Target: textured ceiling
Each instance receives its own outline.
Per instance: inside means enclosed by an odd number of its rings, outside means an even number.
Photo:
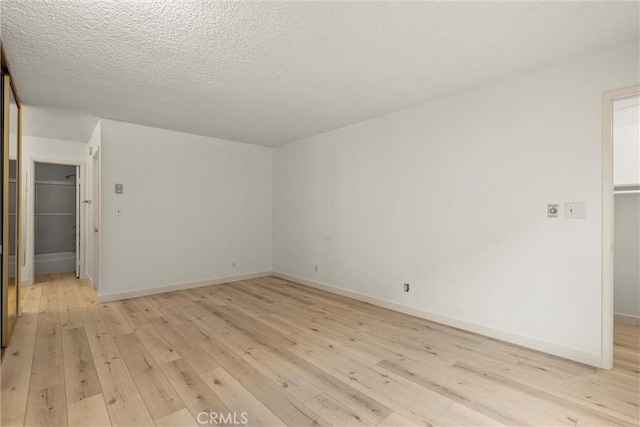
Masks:
[[[75,112],[74,111],[62,110],[55,108],[37,107],[26,105],[23,112],[24,135],[56,139],[84,143],[88,142],[98,122],[98,118]]]
[[[567,57],[638,39],[639,2],[302,2],[219,2],[204,0],[2,0],[1,36],[24,103],[29,105],[74,110],[90,115],[264,145],[277,145],[414,105],[433,98],[495,80]]]

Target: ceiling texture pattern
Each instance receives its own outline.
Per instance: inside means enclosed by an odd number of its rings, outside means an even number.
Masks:
[[[204,0],[2,0],[1,37],[24,103],[29,106],[64,109],[89,115],[262,145],[274,146],[351,124],[548,64],[564,58],[639,39],[638,2],[328,2],[220,2]]]

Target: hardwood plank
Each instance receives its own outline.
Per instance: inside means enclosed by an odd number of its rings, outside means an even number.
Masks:
[[[263,375],[231,350],[219,340],[210,332],[192,322],[178,325],[181,330],[182,330],[188,335],[207,353],[215,356],[215,360],[228,372],[243,385],[247,386],[259,383],[267,379]]]
[[[532,402],[534,396],[525,395],[505,387],[493,386],[478,378],[472,378],[422,362],[414,361],[404,358],[394,361],[385,360],[378,365],[424,387],[447,396],[484,415],[497,420],[501,423],[511,425],[536,425],[536,418],[540,423],[557,425],[567,423],[567,419],[554,412],[551,416],[546,416],[547,406],[538,406]],[[568,422],[575,424],[575,420]],[[514,411],[514,407],[519,409]]]
[[[31,375],[30,391],[36,391],[49,388],[64,383],[63,358],[62,349],[61,328],[60,323],[47,323],[39,325],[36,338]]]
[[[140,311],[138,307],[132,300],[128,299],[126,299],[122,300],[114,301],[113,304],[118,308],[121,313],[125,316],[128,314],[136,313]]]
[[[379,423],[378,426],[383,427],[396,427],[415,426],[416,424],[412,421],[409,420],[397,413],[394,412]]]
[[[268,346],[276,345],[282,348],[287,348],[296,344],[296,342],[278,333],[278,331],[263,324],[239,312],[228,307],[216,306],[209,304],[205,301],[198,301],[196,304],[204,309],[209,314],[208,321],[234,332],[247,337]]]
[[[321,393],[322,391],[306,380],[282,365],[265,352],[256,347],[255,342],[228,331],[216,334],[225,344],[228,348],[267,378],[287,392],[302,401],[308,400]]]
[[[22,288],[25,293],[25,298],[23,304],[23,314],[29,313],[34,314],[39,312],[40,304],[42,293],[42,285],[31,285],[33,286],[23,287]]]
[[[361,417],[357,414],[326,394],[327,393],[323,393],[305,402],[306,406],[308,407],[333,426],[368,426],[373,425]]]
[[[250,391],[280,419],[287,425],[294,426],[327,426],[330,424],[301,402],[272,383],[272,382],[268,381],[250,387]]]
[[[43,293],[40,304],[40,310],[38,320],[38,325],[56,324],[60,324],[60,306],[57,291],[57,287],[52,287],[51,289],[57,293]],[[44,286],[43,291],[51,288],[45,287]]]
[[[454,402],[444,413],[444,415],[453,420],[458,425],[481,426],[487,426],[487,427],[504,425],[496,420],[480,413],[458,402]]]
[[[189,322],[188,316],[184,314],[181,310],[176,308],[172,306],[163,306],[158,309],[161,313],[163,317],[164,317],[173,323],[177,325]]]
[[[14,339],[5,352],[2,368],[2,425],[45,424],[108,425],[195,425],[199,413],[211,414],[224,423],[247,410],[250,424],[325,425],[640,425],[640,327],[615,324],[613,371],[604,371],[548,355],[275,278],[261,278],[97,305],[95,292],[86,281],[63,275],[50,275],[25,290],[24,315],[16,321]]]
[[[144,313],[137,311],[139,312],[135,312],[126,314],[122,313],[125,319],[131,328],[134,332],[141,328],[149,325],[149,319]]]
[[[153,425],[153,421],[138,390],[123,361],[119,358],[106,359],[106,358],[95,359],[96,370],[99,376],[104,398],[112,425],[125,427],[132,426],[148,426]]]
[[[150,353],[157,363],[166,363],[180,358],[180,354],[175,350],[171,344],[167,342],[154,326],[149,323],[149,325],[144,327],[139,328],[135,331],[135,335],[138,337],[145,347]]]
[[[164,374],[181,398],[192,415],[197,418],[200,413],[219,413],[224,414],[229,413],[229,409],[220,399],[208,386],[202,378],[182,359],[179,359],[171,362],[159,365]]]
[[[89,285],[87,283],[85,286],[81,286],[77,287],[76,292],[76,296],[77,302],[79,307],[83,307],[87,305],[95,304],[97,299],[95,290]]]
[[[5,363],[12,359],[23,358],[32,358],[35,346],[36,336],[34,335],[23,335],[15,334],[15,330],[8,346],[3,350],[5,351],[3,363]]]
[[[261,350],[251,347],[250,343],[240,343],[239,347],[242,352],[238,352],[246,361],[261,372],[265,376],[270,379],[273,383],[301,401],[307,401],[320,394],[322,391],[311,383],[280,364],[273,358]]]
[[[199,374],[210,371],[220,366],[219,363],[203,350],[179,328],[174,324],[170,322],[164,317],[154,317],[149,320],[156,329],[169,344],[178,352],[180,356],[195,372]]]
[[[34,310],[27,311],[27,309],[23,309],[23,315],[18,318],[14,327],[14,331],[12,335],[18,337],[31,336],[35,336],[37,332],[38,323],[39,315],[39,306]],[[29,295],[33,295],[33,293],[29,293]]]
[[[25,426],[42,427],[67,425],[67,411],[65,397],[65,389],[64,384],[59,384],[43,389],[30,391],[28,401],[26,413]]]
[[[68,405],[102,393],[99,381],[84,327],[62,330],[62,335],[64,371],[64,380],[66,388],[66,399]]]
[[[334,398],[363,418],[374,424],[376,424],[388,416],[392,410],[383,404],[357,389],[320,369],[307,360],[286,350],[272,349],[269,354],[286,367],[308,381]]]
[[[279,418],[261,402],[255,397],[226,371],[221,367],[200,376],[204,381],[224,403],[228,407],[231,412],[238,414],[245,413],[250,425],[272,426],[277,425],[285,425],[283,421]]]
[[[120,335],[131,334],[133,331],[124,317],[120,311],[114,303],[108,303],[104,304],[100,304],[99,308],[108,327],[113,337],[115,337]]]
[[[199,425],[191,414],[187,409],[183,409],[158,420],[154,423],[159,427],[198,427]]]
[[[328,348],[317,346],[311,347],[304,345],[298,345],[290,350],[300,355],[303,355],[319,366],[329,369],[339,378],[343,377],[349,380],[351,384],[361,384],[365,387],[374,389],[378,392],[393,396],[404,396],[403,400],[408,401],[414,400],[425,401],[424,405],[440,413],[450,406],[454,402],[451,398],[420,386],[380,367],[369,363],[364,360],[349,356],[347,352],[342,352],[337,348],[332,347]]]
[[[114,340],[131,375],[137,385],[141,395],[153,419],[159,419],[185,408],[184,404],[162,373],[157,364],[136,335],[130,334],[116,336]]]
[[[130,300],[137,306],[139,312],[140,311],[148,318],[159,317],[163,315],[159,310],[144,297],[138,297]]]
[[[76,289],[72,282],[66,281],[58,286],[58,293],[60,316],[61,325],[63,329],[71,329],[84,326],[83,325],[82,319],[76,297]]]
[[[71,427],[110,427],[111,423],[104,399],[103,394],[97,394],[88,398],[77,401],[67,406],[68,420],[68,425]]]
[[[31,375],[32,359],[30,356],[25,358],[18,358],[11,360],[5,360],[2,364],[0,371],[0,403],[1,407],[0,416],[0,425],[5,426],[19,426],[23,425],[29,392],[29,384]]]
[[[634,422],[633,415],[638,415],[638,409],[637,405],[629,418],[625,413],[613,411],[605,405],[597,402],[591,403],[589,399],[575,401],[572,399],[557,395],[542,389],[538,389],[527,384],[521,383],[497,374],[491,373],[459,361],[454,365],[453,370],[459,369],[466,373],[479,376],[486,380],[502,385],[512,390],[512,393],[520,392],[524,392],[530,396],[530,400],[539,399],[545,402],[548,407],[558,406],[558,410],[565,414],[562,417],[566,419],[576,420],[581,419],[597,420],[615,425],[623,425],[629,422]]]
[[[412,393],[408,392],[411,388],[407,382],[395,382],[391,372],[387,374],[373,371],[367,372],[358,369],[358,364],[335,357],[326,352],[314,354],[313,350],[298,353],[328,373],[344,381],[349,381],[349,384],[408,419],[420,424],[448,425],[452,421],[440,414],[452,403],[451,399],[425,388],[414,388]],[[298,351],[298,347],[291,350]]]
[[[92,352],[93,358],[102,358],[111,359],[121,357],[116,346],[110,331],[99,309],[95,303],[91,303],[81,307],[80,310],[89,344]]]

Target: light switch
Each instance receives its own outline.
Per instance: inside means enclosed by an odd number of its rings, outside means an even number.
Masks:
[[[116,207],[115,210],[115,215],[118,216],[122,216],[122,208],[118,207]]]
[[[586,203],[582,202],[570,202],[565,204],[565,218],[570,219],[586,219]]]

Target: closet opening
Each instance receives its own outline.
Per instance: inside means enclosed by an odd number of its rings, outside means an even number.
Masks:
[[[638,261],[640,256],[640,95],[628,98],[613,101],[613,142],[614,230],[613,246],[614,254],[614,321],[634,325],[640,325],[640,265]]]
[[[81,246],[80,241],[80,166],[76,165],[39,162],[34,162],[33,211],[33,225],[34,241],[33,266],[34,282],[38,282],[38,276],[59,273],[65,273],[74,272],[78,279],[80,275]]]
[[[638,227],[640,216],[638,205],[638,195],[640,191],[640,147],[638,143],[640,98],[640,86],[632,86],[603,93],[603,110],[602,129],[603,133],[602,170],[602,306],[601,310],[602,328],[602,360],[601,367],[608,370],[613,368],[614,350],[614,320],[616,324],[616,334],[637,334],[637,326],[640,322],[639,289],[640,271],[638,267],[638,258],[640,251],[638,244]]]

